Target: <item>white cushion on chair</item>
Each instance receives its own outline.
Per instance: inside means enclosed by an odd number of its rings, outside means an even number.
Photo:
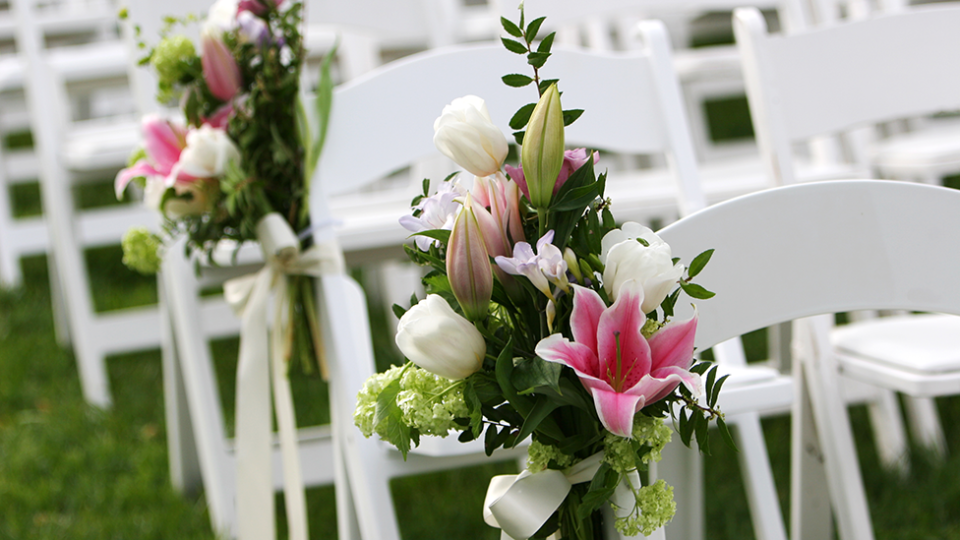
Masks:
[[[921,374],[945,373],[960,370],[960,317],[936,314],[924,314],[881,318],[839,327],[832,334],[832,341],[840,352],[881,362],[891,366]]]

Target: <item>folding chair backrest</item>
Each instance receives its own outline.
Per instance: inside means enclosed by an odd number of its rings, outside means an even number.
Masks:
[[[812,315],[864,309],[902,309],[960,314],[960,280],[947,279],[960,265],[960,190],[890,181],[864,180],[812,183],[769,190],[718,204],[664,228],[659,234],[672,247],[674,254],[686,260],[707,249],[717,250],[698,281],[718,295],[697,304],[700,319],[696,344],[701,349],[759,328]]]
[[[818,135],[835,133],[868,124],[928,113],[960,109],[960,58],[942,53],[960,48],[960,35],[955,31],[960,23],[960,7],[931,7],[820,28],[792,35],[769,35],[763,18],[757,9],[747,8],[735,11],[735,30],[743,61],[749,99],[759,144],[770,175],[780,183],[792,183],[795,179],[790,151],[792,143]]]
[[[524,57],[508,52],[498,44],[439,49],[397,61],[379,71],[346,84],[335,93],[326,146],[314,180],[314,191],[320,190],[328,197],[356,191],[420,158],[433,153],[433,121],[453,99],[470,94],[482,96],[495,123],[507,134],[510,115],[524,104],[536,101],[537,95],[533,87],[518,89],[506,87],[500,80],[504,74],[528,72]],[[557,48],[540,75],[561,80],[565,108],[584,108],[587,112],[565,132],[568,146],[582,145],[616,151],[640,153],[667,153],[676,179],[685,181],[683,191],[688,201],[698,201],[700,197],[694,158],[669,57],[669,47],[661,24],[653,22],[643,24],[649,50],[626,54],[603,54]]]

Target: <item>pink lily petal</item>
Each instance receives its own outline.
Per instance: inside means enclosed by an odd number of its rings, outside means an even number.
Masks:
[[[233,98],[239,91],[242,81],[240,70],[230,51],[222,41],[209,36],[203,36],[201,43],[201,60],[203,76],[212,94],[221,100],[226,102]]]
[[[694,350],[694,341],[698,318],[696,312],[691,319],[684,321],[667,324],[652,336],[649,343],[654,361],[653,370],[670,366],[675,366],[687,370],[692,363]]]
[[[595,351],[597,350],[597,330],[601,315],[606,307],[601,297],[594,290],[577,285],[572,285],[574,292],[573,310],[570,319],[572,333],[575,341]]]
[[[178,161],[181,153],[186,144],[186,128],[175,125],[157,115],[149,115],[143,119],[142,127],[144,138],[144,148],[147,155],[156,165],[161,174],[166,175]]]
[[[683,383],[694,397],[699,399],[704,394],[701,376],[697,374],[675,366],[670,366],[655,370],[650,374],[649,378],[658,382],[661,388],[651,393],[650,403],[653,403],[665,397],[674,391],[678,384]]]
[[[124,190],[131,180],[138,177],[161,176],[164,174],[155,168],[146,159],[140,159],[133,166],[123,169],[118,173],[115,179],[115,193],[118,199],[122,198]]]
[[[234,108],[233,103],[227,103],[219,108],[209,117],[203,119],[203,123],[210,125],[212,127],[220,129],[226,129],[230,118],[234,112]]]
[[[632,437],[633,427],[633,418],[637,410],[643,406],[641,402],[643,396],[616,392],[612,390],[600,390],[594,389],[592,393],[601,423],[611,432],[622,437]]]
[[[512,180],[516,183],[523,195],[530,199],[529,190],[523,173],[522,168],[505,164],[503,167]]]
[[[597,331],[597,347],[601,377],[611,383],[615,389],[623,391],[634,386],[642,376],[650,372],[652,361],[650,346],[640,333],[646,319],[640,309],[643,296],[642,290],[631,281],[622,286],[620,296],[614,304],[601,315]]]
[[[589,348],[579,343],[571,342],[560,334],[552,334],[538,343],[535,349],[536,354],[545,361],[563,364],[576,370],[579,375],[584,375],[594,378],[598,377],[597,369],[598,363],[595,353]]]

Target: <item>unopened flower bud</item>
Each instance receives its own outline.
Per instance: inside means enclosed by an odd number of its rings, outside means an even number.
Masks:
[[[468,194],[462,209],[455,220],[447,246],[446,261],[448,276],[454,295],[457,299],[467,319],[475,321],[485,317],[488,311],[493,288],[493,276],[488,253],[470,194]]]
[[[555,184],[563,164],[564,152],[564,125],[559,93],[554,83],[543,94],[533,110],[525,132],[521,156],[523,171],[529,192],[532,205],[536,208],[545,208],[549,205]]]
[[[582,275],[576,255],[571,248],[567,247],[564,251],[563,257],[569,270],[574,276],[577,282],[582,285],[583,284]]]

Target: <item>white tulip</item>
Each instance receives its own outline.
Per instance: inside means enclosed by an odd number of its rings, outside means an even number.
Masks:
[[[241,158],[239,150],[224,130],[205,125],[189,132],[186,137],[186,145],[175,168],[177,174],[171,175],[171,179],[183,174],[199,178],[210,178],[222,176],[225,172],[228,162],[239,163]]]
[[[633,280],[643,288],[644,294],[641,310],[646,314],[656,309],[668,294],[675,288],[685,269],[681,263],[673,264],[671,247],[648,228],[633,222],[627,222],[619,229],[611,231],[601,241],[601,260],[605,265],[603,276],[604,289],[614,301],[619,294],[620,287],[628,280]],[[639,238],[646,242],[646,246],[636,239]]]
[[[239,0],[218,0],[210,7],[202,28],[202,34],[220,39],[222,38],[223,33],[231,30],[235,28],[237,24],[237,19]]]
[[[425,299],[409,309],[399,321],[396,338],[396,343],[401,351],[410,361],[429,372],[453,380],[462,379],[481,369],[486,349],[485,341],[479,331],[468,320],[454,312],[447,302],[440,295],[428,295]]]
[[[442,114],[434,123],[434,143],[438,150],[469,172],[477,176],[484,177],[494,174],[499,171],[508,151],[507,141],[498,127],[494,125],[487,110],[484,100],[476,96],[469,95],[454,100],[442,110]]]

